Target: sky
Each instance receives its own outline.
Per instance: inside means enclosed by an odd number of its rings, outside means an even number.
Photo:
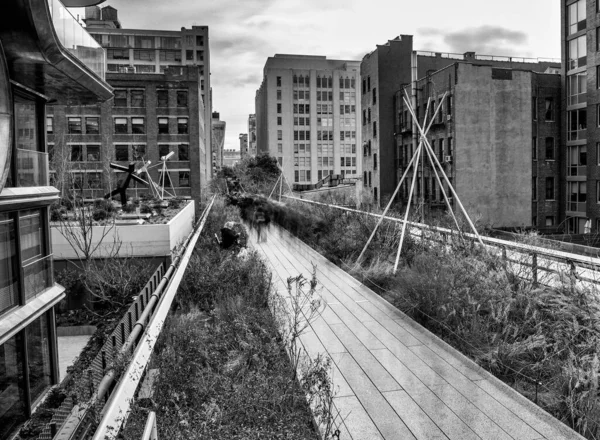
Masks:
[[[109,5],[119,10],[119,18],[123,28],[144,29],[179,30],[183,27],[207,25],[209,30],[213,108],[226,123],[225,148],[239,149],[239,133],[247,133],[247,118],[254,110],[255,94],[262,80],[262,72],[267,58],[277,53],[323,55],[331,59],[361,60],[365,54],[401,34],[414,35],[414,50],[461,53],[474,50],[477,54],[550,58],[560,58],[560,2],[553,0],[504,0],[500,2],[477,0],[433,0],[421,1],[395,0],[221,0],[109,0],[101,6]]]

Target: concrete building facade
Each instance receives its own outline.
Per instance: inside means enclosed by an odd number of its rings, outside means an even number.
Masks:
[[[248,134],[246,133],[241,133],[239,134],[240,148],[240,156],[241,158],[249,156],[248,155]]]
[[[364,57],[361,63],[362,142],[363,156],[363,175],[364,187],[376,204],[390,199],[399,178],[396,174],[394,158],[395,138],[397,133],[396,116],[394,109],[398,91],[412,81],[413,52],[416,59],[416,78],[422,78],[431,73],[458,62],[519,69],[520,68],[541,72],[549,68],[560,68],[560,61],[529,59],[513,57],[479,56],[472,52],[461,54],[455,54],[421,51],[413,51],[413,37],[409,35],[400,35],[375,49]]]
[[[256,123],[256,114],[250,114],[248,120],[248,155],[251,157],[255,157],[257,154],[257,146]]]
[[[48,174],[48,156],[45,125],[46,105],[52,102],[86,105],[106,101],[112,97],[112,89],[104,80],[104,52],[69,13],[59,0],[32,2],[24,0],[14,0],[3,7],[4,14],[0,14],[0,331],[0,439],[12,438],[21,424],[31,416],[33,410],[51,387],[59,382],[59,373],[55,307],[65,296],[64,287],[54,283],[52,246],[49,228],[49,205],[58,200],[58,190],[50,185]],[[61,20],[52,20],[59,15]]]
[[[137,169],[150,159],[150,178],[161,185],[175,186],[175,194],[201,200],[202,191],[212,177],[210,63],[208,27],[200,26],[174,31],[122,29],[115,8],[86,7],[86,30],[106,51],[105,61],[106,79],[115,89],[114,102],[95,107],[54,107],[48,119],[49,140],[53,149],[54,175],[63,183],[65,174],[69,179],[68,186],[81,191],[84,197],[100,197],[117,184],[118,172],[109,177],[109,162],[136,162]],[[168,160],[169,172],[163,176],[156,164],[170,152],[176,153]],[[131,195],[149,191],[142,185],[131,185]]]
[[[433,121],[428,137],[434,152],[470,217],[484,225],[495,227],[535,227],[552,233],[558,224],[559,214],[560,124],[557,107],[560,101],[560,76],[517,69],[510,69],[464,63],[456,63],[418,80],[417,114],[421,125],[426,114],[429,121]],[[411,93],[411,87],[407,86],[396,94],[396,147],[395,151],[396,175],[402,176],[415,152],[413,141],[413,121],[402,97]],[[424,166],[418,169],[412,203],[419,213],[422,204],[426,218],[438,216],[447,210],[440,186],[427,159]],[[403,205],[407,203],[414,168],[411,168],[398,196]],[[434,108],[441,102],[443,107],[433,120]],[[450,196],[448,185],[442,181],[445,193]],[[458,209],[456,201],[452,199],[453,211]],[[551,102],[546,112],[547,102]]]
[[[360,113],[360,101],[357,96],[360,83],[359,61],[331,60],[323,56],[293,55],[277,54],[267,59],[264,69],[263,81],[256,95],[256,118],[257,154],[266,153],[277,158],[284,170],[285,175],[290,183],[301,184],[315,183],[331,174],[350,176],[361,175],[360,156],[356,148],[361,136]]]
[[[214,173],[222,168],[223,164],[223,155],[225,138],[226,122],[221,120],[220,119],[220,114],[217,112],[213,112],[211,124],[212,124],[212,148],[213,152],[212,156],[213,172]]]
[[[224,149],[223,152],[223,166],[232,167],[237,163],[239,162],[241,158],[241,154],[240,150],[232,149]]]

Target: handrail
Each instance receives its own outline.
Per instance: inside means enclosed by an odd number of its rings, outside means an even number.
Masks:
[[[134,395],[161,331],[180,283],[188,264],[199,236],[200,236],[216,197],[215,195],[202,214],[199,224],[186,241],[183,247],[184,252],[176,257],[153,295],[151,301],[159,301],[155,311],[150,320],[121,379],[106,405],[102,419],[99,424],[93,437],[94,440],[108,440],[115,439],[119,433],[120,428],[127,418]],[[149,316],[145,313],[140,318],[127,341],[123,346],[121,352],[128,353],[144,328],[144,320]],[[101,399],[105,396],[115,379],[115,373],[114,369],[107,373],[98,388],[97,399]],[[162,290],[166,290],[162,296],[158,296]],[[145,309],[150,310],[151,306]]]
[[[538,256],[570,266],[572,272],[574,264],[584,269],[592,270],[600,272],[600,258],[588,256],[588,257],[556,250],[543,248],[537,246],[513,242],[496,238],[481,236],[481,239],[486,246],[498,248],[505,252],[509,250],[518,252],[524,255],[530,255],[535,256],[536,262],[530,265],[536,269],[555,273],[559,272],[550,266],[546,268],[540,266],[540,260]],[[408,221],[407,224],[423,231],[429,231],[443,235],[456,235],[460,234],[464,237],[474,241],[478,238],[472,233],[460,233],[455,230]],[[380,214],[367,212],[345,207],[288,196],[282,196],[288,199],[342,210],[370,216],[380,218]],[[581,277],[582,281],[590,282],[596,285],[600,285],[600,275],[598,279],[594,278],[585,278]],[[384,219],[402,224],[403,220],[393,217],[385,216]]]

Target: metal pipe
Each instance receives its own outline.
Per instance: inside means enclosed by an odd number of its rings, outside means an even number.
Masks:
[[[154,312],[154,307],[158,301],[162,292],[169,281],[179,262],[181,254],[175,258],[165,274],[162,278],[160,283],[152,294],[144,311],[134,326],[129,336],[121,348],[120,353],[124,353],[128,352],[140,335],[145,327],[146,319]],[[108,391],[114,380],[115,373],[112,367],[104,376],[99,385],[95,396],[98,401],[102,399]],[[205,209],[200,218],[200,229],[204,225],[209,211],[213,204],[216,196],[214,196],[210,203]],[[185,249],[193,236],[195,232],[192,232],[182,247]]]
[[[154,411],[151,411],[148,415],[143,435],[141,440],[158,440],[157,426],[156,421],[156,415]]]

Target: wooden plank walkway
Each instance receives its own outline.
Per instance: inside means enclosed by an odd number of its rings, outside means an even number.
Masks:
[[[313,263],[317,265],[318,292],[328,306],[300,339],[306,352],[312,359],[318,352],[328,356],[333,360],[332,376],[336,393],[335,403],[344,421],[340,439],[368,440],[373,439],[400,440],[423,439],[467,440],[472,439],[495,440],[584,439],[579,435],[481,368],[409,318],[385,300],[296,238],[275,225],[271,225],[266,242],[257,243],[255,234],[251,233],[250,244],[261,253],[272,269],[276,289],[286,291],[287,278],[301,274],[310,279]]]

